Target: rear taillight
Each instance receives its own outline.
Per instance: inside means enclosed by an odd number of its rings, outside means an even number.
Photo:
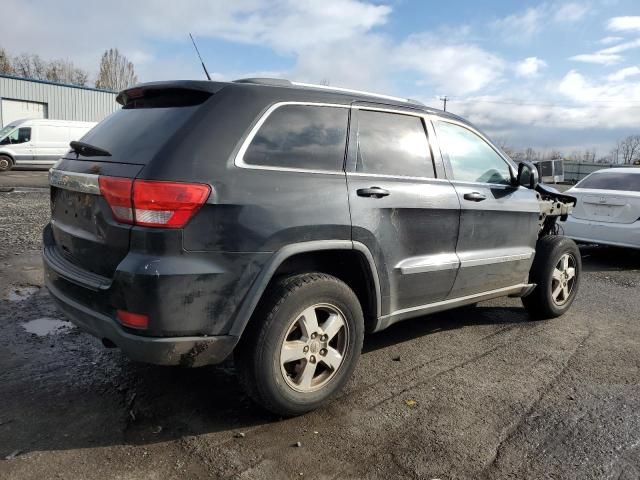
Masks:
[[[127,179],[114,177],[106,177],[100,176],[99,181],[101,192],[110,206],[114,216],[120,222],[142,226],[169,228],[182,228],[202,206],[209,196],[211,189],[209,185],[201,184]]]
[[[173,228],[182,228],[204,203],[208,198],[210,191],[210,185],[151,181],[143,180],[135,180],[133,190],[133,202],[135,214],[135,221],[137,225]]]

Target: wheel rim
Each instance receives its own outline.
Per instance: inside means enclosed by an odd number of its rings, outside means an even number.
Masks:
[[[6,170],[9,166],[9,162],[8,160],[4,158],[0,158],[0,170]]]
[[[552,273],[551,296],[554,303],[559,306],[564,305],[569,299],[574,289],[576,278],[576,259],[571,253],[566,253],[561,256]]]
[[[336,374],[344,362],[349,336],[348,326],[344,315],[336,306],[329,304],[316,304],[305,309],[292,321],[281,347],[280,358],[281,371],[285,381],[293,390],[305,393],[316,391],[324,387]]]

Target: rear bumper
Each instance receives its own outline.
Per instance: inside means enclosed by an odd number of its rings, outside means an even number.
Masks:
[[[111,278],[98,275],[80,267],[60,253],[51,232],[51,227],[46,226],[43,237],[43,256],[45,284],[62,311],[80,328],[103,340],[107,340],[120,348],[132,359],[153,364],[195,366],[218,363],[228,356],[238,342],[238,336],[230,333],[237,320],[236,315],[246,300],[247,293],[262,265],[270,253],[188,252],[175,248],[174,253],[133,250],[122,260]],[[118,309],[149,316],[149,327],[143,331],[123,327],[115,317]]]
[[[76,302],[55,288],[50,282],[46,280],[46,285],[60,309],[73,323],[83,330],[102,340],[107,340],[118,346],[131,360],[160,365],[178,365],[192,367],[220,363],[231,353],[238,341],[238,337],[228,335],[207,337],[203,336],[193,337],[145,337],[129,333],[119,326],[113,318],[90,309]]]
[[[577,241],[600,244],[632,248],[640,248],[640,220],[630,224],[600,222],[574,218],[571,215],[565,222],[561,222],[560,225],[564,231],[564,235]]]

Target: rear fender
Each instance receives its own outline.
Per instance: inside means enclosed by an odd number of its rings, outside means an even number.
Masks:
[[[361,243],[348,240],[324,240],[305,242],[287,245],[274,254],[264,267],[252,285],[239,309],[229,335],[240,336],[243,332],[271,280],[281,264],[289,258],[297,254],[331,250],[356,250],[363,254],[371,271],[375,289],[376,307],[376,318],[380,317],[381,303],[380,283],[373,257],[367,248]]]

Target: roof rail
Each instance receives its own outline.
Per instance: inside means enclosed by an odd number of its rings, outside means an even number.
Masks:
[[[291,86],[292,82],[286,79],[278,78],[258,77],[253,78],[246,78],[234,80],[233,83],[246,83],[263,85],[278,86]]]
[[[351,93],[374,97],[395,101],[408,103],[423,106],[423,103],[416,100],[382,94],[375,93],[367,91],[358,90],[345,88],[298,82],[289,82],[294,86],[328,90],[344,93]]]
[[[235,83],[246,83],[263,85],[292,87],[290,86],[319,89],[343,93],[350,93],[373,97],[421,106],[426,106],[421,102],[416,100],[388,95],[380,94],[366,91],[316,84],[291,81],[280,78],[245,78],[232,81]]]

